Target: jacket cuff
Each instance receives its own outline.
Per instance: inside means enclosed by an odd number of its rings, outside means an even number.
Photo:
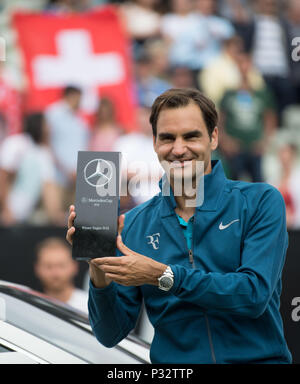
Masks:
[[[114,282],[112,282],[107,286],[103,288],[96,288],[92,282],[91,278],[89,281],[89,288],[90,292],[94,295],[100,295],[100,296],[105,294],[109,294],[115,292],[117,289],[116,283]]]
[[[169,265],[173,273],[174,277],[174,283],[172,287],[169,291],[171,293],[175,295],[178,293],[179,288],[181,284],[181,280],[180,267],[179,267],[176,265]]]

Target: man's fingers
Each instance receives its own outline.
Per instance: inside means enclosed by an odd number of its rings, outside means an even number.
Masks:
[[[67,232],[66,239],[68,241],[71,246],[72,244],[72,238],[75,231],[75,227],[70,227]]]
[[[121,275],[122,273],[121,267],[120,266],[108,265],[98,265],[98,268],[102,270],[105,274],[109,273],[109,274],[113,273],[114,274]]]
[[[68,228],[70,229],[74,224],[74,220],[76,216],[76,215],[75,211],[72,211],[69,216],[68,219]]]
[[[96,258],[91,260],[91,263],[97,266],[106,265],[119,266],[123,264],[123,262],[122,257],[118,257],[112,256],[114,257],[108,257]]]

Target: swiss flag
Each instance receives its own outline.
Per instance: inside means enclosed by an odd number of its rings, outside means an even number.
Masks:
[[[77,85],[83,90],[82,111],[85,115],[92,115],[100,98],[105,96],[111,99],[116,107],[117,118],[127,131],[135,130],[136,125],[135,116],[135,103],[131,70],[131,62],[128,39],[123,29],[116,10],[113,6],[106,6],[99,9],[84,13],[58,15],[49,13],[15,13],[13,22],[18,34],[19,44],[24,57],[25,68],[28,80],[28,86],[25,103],[25,108],[29,111],[43,110],[50,104],[60,98],[62,88],[68,85]]]

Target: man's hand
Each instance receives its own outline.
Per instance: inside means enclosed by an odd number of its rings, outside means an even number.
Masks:
[[[167,265],[158,262],[150,258],[129,249],[122,241],[120,230],[117,239],[117,246],[118,248],[124,256],[116,257],[104,257],[91,260],[91,264],[103,272],[105,276],[115,282],[125,286],[139,286],[145,284],[158,285],[158,279],[166,269]],[[124,215],[120,216],[119,225],[120,229],[124,224]]]
[[[104,288],[110,284],[112,280],[106,277],[104,272],[103,272],[93,264],[89,261],[88,260],[89,266],[89,271],[90,277],[93,283],[96,288]],[[75,208],[72,204],[69,209],[68,225],[68,229],[66,237],[66,239],[72,246],[73,242],[73,237],[75,230],[74,224],[74,220],[76,216]]]
[[[158,262],[150,258],[133,251],[126,247],[122,241],[121,235],[124,225],[125,215],[120,215],[118,223],[118,228],[117,247],[124,256],[116,257],[117,256],[97,258],[93,259],[88,262],[90,267],[89,271],[91,279],[95,287],[99,288],[103,288],[109,285],[113,281],[122,285],[129,286],[137,286],[145,284],[158,285],[158,279],[166,269],[167,265]],[[75,208],[72,204],[69,211],[68,228],[66,239],[72,246],[72,238],[75,232],[74,221],[76,215]]]

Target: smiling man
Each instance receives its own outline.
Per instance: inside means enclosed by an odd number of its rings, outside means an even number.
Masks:
[[[214,104],[201,93],[193,89],[172,89],[159,96],[154,102],[150,119],[152,125],[154,149],[166,172],[160,183],[161,193],[119,218],[119,234],[117,238],[118,257],[97,258],[90,261],[89,317],[92,328],[100,343],[108,347],[116,345],[135,327],[143,299],[149,318],[155,329],[150,355],[152,363],[291,363],[291,356],[284,338],[282,321],[279,310],[281,287],[281,277],[288,241],[286,227],[284,202],[280,194],[275,188],[263,183],[250,183],[227,180],[220,162],[211,160],[211,153],[218,145],[217,113]],[[73,223],[76,214],[74,206],[70,207],[67,237],[70,244],[75,230]],[[198,194],[200,183],[204,184],[204,198],[202,204],[194,206],[187,203]],[[180,196],[173,193],[177,183],[185,184],[187,180],[192,189],[183,188]]]

